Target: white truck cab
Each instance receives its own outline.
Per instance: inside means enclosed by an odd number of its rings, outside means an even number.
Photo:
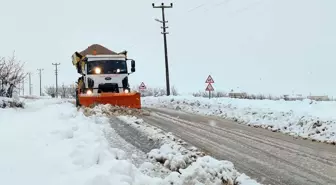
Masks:
[[[99,54],[97,55],[94,54],[86,55],[81,60],[81,62],[78,62],[77,67],[78,72],[82,75],[78,80],[81,90],[81,94],[88,94],[86,95],[97,94],[106,92],[119,93],[126,93],[130,92],[130,89],[128,81],[128,77],[131,73],[135,72],[135,61],[131,59],[127,59],[126,50],[124,53],[104,55]],[[131,69],[129,73],[127,62],[131,60]]]

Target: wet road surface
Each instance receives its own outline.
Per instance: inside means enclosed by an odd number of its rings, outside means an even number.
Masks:
[[[316,185],[320,184],[327,185],[336,185],[336,146],[322,143],[318,143],[307,140],[299,139],[280,133],[271,132],[265,129],[251,127],[215,117],[197,115],[168,109],[143,108],[152,112],[149,116],[141,116],[144,121],[165,131],[171,132],[178,137],[219,159],[228,160],[234,163],[237,170],[248,175],[262,184],[281,185]]]

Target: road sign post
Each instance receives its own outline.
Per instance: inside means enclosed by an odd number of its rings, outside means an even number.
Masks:
[[[212,77],[210,76],[212,75],[209,75],[205,82],[206,83],[208,83],[208,85],[205,90],[209,92],[209,99],[211,99],[211,92],[215,90],[214,89],[212,85],[212,83],[215,83]]]
[[[209,83],[206,89],[207,92],[208,90],[209,94],[209,100],[211,97],[211,92],[215,90],[214,89],[212,85],[210,84],[212,83]]]

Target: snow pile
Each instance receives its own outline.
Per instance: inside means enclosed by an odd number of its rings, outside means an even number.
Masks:
[[[177,138],[170,132],[166,133],[161,130],[161,129],[151,126],[146,123],[141,119],[139,119],[134,116],[118,116],[118,118],[122,120],[126,123],[147,135],[149,140],[153,140],[157,141],[161,143],[160,149],[154,149],[148,153],[148,157],[152,160],[163,164],[164,166],[173,171],[177,171],[182,168],[183,169],[190,165],[191,163],[196,161],[197,158],[206,155],[200,151],[196,148],[192,146],[188,146],[188,144],[182,140]]]
[[[336,116],[334,113],[336,110],[336,102],[316,102],[308,100],[300,101],[291,101],[253,100],[238,99],[224,98],[216,98],[210,99],[187,96],[176,96],[174,97],[146,97],[142,98],[142,106],[171,108],[188,112],[206,115],[215,115],[226,119],[230,119],[239,123],[247,124],[251,126],[265,128],[274,131],[280,131],[292,135],[319,141],[336,144]]]
[[[21,99],[12,98],[0,97],[0,108],[22,108],[24,107],[24,103],[21,101],[19,100]]]
[[[116,106],[112,106],[108,104],[102,105],[104,104],[100,104],[98,105],[94,105],[90,107],[83,107],[82,109],[84,110],[84,114],[88,116],[90,115],[105,116],[111,116],[128,115],[132,115],[136,116],[143,115],[149,115],[149,112],[144,110],[134,109],[121,108]]]
[[[125,159],[123,150],[110,147],[104,135],[102,128],[107,119],[103,117],[85,117],[82,112],[78,112],[72,104],[63,101],[51,100],[38,100],[34,102],[27,102],[27,109],[0,109],[0,146],[1,150],[0,157],[0,184],[9,184],[13,185],[26,184],[43,185],[47,184],[52,185],[71,185],[75,184],[82,185],[121,185],[132,184],[136,185],[149,184],[159,184],[164,182],[162,179],[149,177],[141,173],[129,160]]]
[[[162,164],[173,172],[167,178],[173,185],[194,184],[216,184],[220,185],[224,184],[231,185],[255,185],[260,184],[244,174],[237,172],[232,163],[224,160],[220,161],[206,155],[193,146],[188,146],[188,144],[180,139],[175,138],[172,133],[166,133],[155,127],[149,125],[142,120],[132,116],[118,116],[118,118],[126,122],[140,131],[148,134],[150,139],[161,140],[162,146],[158,149],[154,149],[148,153],[148,158]],[[175,180],[179,178],[179,182]]]
[[[239,173],[234,167],[234,166],[230,161],[222,160],[218,160],[209,156],[197,157],[192,158],[187,154],[183,154],[178,146],[171,143],[162,145],[160,149],[154,149],[147,155],[151,158],[161,163],[166,167],[173,171],[171,174],[164,179],[168,180],[171,184],[178,185],[190,184],[219,185],[258,185],[259,183],[244,174]]]
[[[20,98],[27,99],[35,99],[33,100],[40,99],[50,99],[53,97],[49,96],[42,96],[30,95],[26,95],[24,96],[20,96]]]
[[[154,161],[162,164],[173,172],[164,179],[168,180],[171,184],[178,185],[190,184],[223,185],[255,185],[260,184],[244,174],[239,173],[231,162],[223,160],[219,161],[209,156],[205,156],[205,153],[199,151],[196,147],[190,146],[185,142],[180,139],[178,139],[171,133],[166,133],[155,127],[149,125],[142,120],[133,116],[118,116],[118,118],[136,128],[140,131],[148,134],[149,138],[161,141],[162,145],[159,149],[154,149],[148,153],[148,158]]]
[[[88,115],[105,116],[115,116],[127,124],[135,128],[141,132],[148,136],[148,140],[154,140],[160,142],[162,146],[160,149],[155,149],[148,153],[148,157],[153,160],[164,164],[164,166],[173,171],[177,171],[181,168],[185,168],[193,162],[196,161],[197,156],[204,156],[204,154],[193,147],[187,148],[183,147],[187,145],[183,140],[178,140],[174,137],[172,133],[166,133],[159,129],[146,124],[143,120],[138,118],[134,115],[139,115],[148,114],[148,112],[141,110],[130,109],[120,108],[114,107],[110,105],[98,105],[91,109],[89,108],[84,108],[84,114]]]
[[[141,110],[135,110],[127,109],[117,110],[118,108],[112,107],[109,105],[99,105],[91,109],[84,109],[88,115],[108,115],[116,116],[121,120],[133,127],[138,129],[139,131],[147,134],[149,140],[159,140],[163,145],[158,149],[154,149],[147,154],[148,158],[152,160],[152,162],[157,162],[162,164],[168,169],[172,171],[169,175],[164,178],[164,182],[173,185],[195,184],[214,185],[258,185],[259,183],[244,174],[239,173],[231,162],[227,161],[220,161],[208,156],[204,156],[204,153],[199,151],[196,147],[190,146],[185,142],[179,139],[176,139],[172,133],[166,133],[161,130],[146,123],[141,119],[137,118],[134,114],[140,115],[143,114]],[[153,168],[153,164],[146,162],[140,168],[145,173],[152,173]],[[113,109],[112,113],[108,111]]]
[[[180,178],[182,183],[177,183],[178,185],[189,184],[200,184],[198,183],[207,184],[214,184],[223,185],[221,184],[230,185],[254,185],[258,184],[256,181],[251,179],[244,174],[241,174],[236,171],[233,164],[228,161],[219,161],[209,156],[203,156],[205,157],[198,158],[196,162],[192,163],[187,169],[181,169],[180,172],[182,174],[173,173],[169,176],[172,178],[176,178],[176,177]]]
[[[136,116],[130,115],[117,115],[118,118],[126,123],[131,126],[135,128],[141,132],[145,133],[147,135],[149,140],[154,140],[159,141],[163,144],[175,142],[173,143],[183,146],[187,144],[183,141],[179,139],[176,139],[174,135],[170,132],[167,133],[156,127],[154,127],[144,122],[143,119],[137,118]]]
[[[179,145],[169,144],[163,144],[160,149],[154,149],[150,152],[148,154],[149,158],[161,163],[166,167],[171,170],[174,171],[178,171],[179,169],[183,169],[185,168],[193,162],[194,162],[191,157],[187,155],[183,155],[179,150],[178,148],[173,148]]]
[[[195,182],[214,178],[210,175],[213,168],[222,173],[217,175],[218,179],[225,177],[226,180],[245,177],[244,175],[231,176],[236,173],[232,166],[220,168],[214,166],[220,166],[221,162],[209,162],[213,165],[211,167],[204,162],[197,162],[193,163],[183,171],[180,169],[180,175],[176,172],[170,174],[165,178],[152,177],[141,172],[154,166],[149,163],[144,163],[140,169],[135,167],[126,156],[124,151],[120,149],[111,147],[104,134],[104,130],[108,128],[108,117],[95,115],[85,116],[83,111],[77,111],[74,105],[65,100],[47,99],[26,101],[26,109],[0,109],[0,146],[1,150],[0,157],[0,184],[4,184],[19,185],[23,184],[46,185],[71,185],[75,184],[80,185],[155,185],[188,184],[185,182]],[[246,180],[242,184],[249,184]],[[203,183],[206,184],[217,184],[215,183]]]

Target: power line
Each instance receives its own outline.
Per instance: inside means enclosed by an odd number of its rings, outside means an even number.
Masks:
[[[57,99],[58,97],[58,65],[60,65],[60,63],[52,63],[52,65],[55,65],[55,69],[56,81],[56,94],[55,95]]]
[[[154,19],[157,21],[163,24],[162,25],[163,32],[160,33],[163,34],[164,42],[165,61],[166,79],[166,86],[167,96],[171,95],[170,94],[170,90],[169,73],[168,57],[167,46],[167,40],[166,35],[169,34],[166,30],[169,27],[166,27],[166,23],[168,23],[169,22],[165,20],[165,8],[173,8],[173,3],[170,3],[170,6],[165,5],[162,2],[160,6],[155,6],[155,3],[152,3],[153,8],[160,8],[162,11],[162,21],[158,19]]]
[[[42,76],[41,78],[42,74],[42,71],[45,70],[41,68],[36,70],[40,71],[39,72],[40,88],[40,96],[42,96],[42,89],[41,84],[41,80]]]
[[[188,12],[191,12],[202,7],[206,5],[205,3],[202,4],[197,6],[190,9]]]

